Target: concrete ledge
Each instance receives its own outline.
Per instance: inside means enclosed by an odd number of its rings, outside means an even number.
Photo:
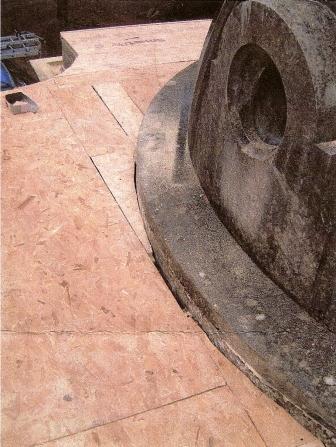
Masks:
[[[37,59],[33,59],[29,61],[37,76],[40,81],[44,81],[52,78],[58,75],[62,72],[63,68],[63,59],[61,55],[57,57],[45,58]]]
[[[65,36],[61,35],[62,49],[62,53],[63,65],[65,69],[68,69],[74,62],[78,56],[78,54],[74,48],[70,45],[64,37]]]
[[[222,224],[209,204],[193,170],[186,143],[188,113],[197,69],[194,64],[179,74],[168,83],[154,99],[144,119],[139,137],[137,159],[137,188],[139,201],[147,232],[160,268],[178,298],[191,312],[217,347],[246,374],[258,386],[284,407],[304,425],[322,439],[328,446],[335,445],[336,439],[336,367],[334,351],[336,337],[323,326],[314,320],[263,273],[240,247]]]

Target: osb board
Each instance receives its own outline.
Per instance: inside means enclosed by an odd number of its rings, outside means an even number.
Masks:
[[[133,176],[133,159],[135,134],[148,103],[164,82],[195,59],[200,53],[208,22],[194,22],[63,34],[80,54],[73,67],[57,78],[24,89],[40,106],[39,113],[13,116],[3,106],[2,147],[2,249],[3,254],[2,351],[2,445],[6,447],[38,445],[44,443],[55,446],[171,446],[182,445],[298,447],[317,447],[322,445],[273,402],[259,391],[211,345],[198,327],[179,307],[144,249],[146,242],[136,204]],[[115,45],[129,40],[146,41],[135,45]]]

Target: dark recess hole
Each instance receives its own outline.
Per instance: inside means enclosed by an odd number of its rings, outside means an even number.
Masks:
[[[230,70],[228,88],[228,97],[230,110],[234,112],[234,116],[240,121],[245,135],[250,141],[255,142],[261,141],[269,145],[279,145],[282,141],[286,126],[287,118],[287,105],[286,96],[280,73],[271,59],[263,49],[253,44],[249,44],[239,49],[232,62]]]
[[[256,92],[252,100],[252,113],[254,117],[254,126],[256,131],[259,136],[266,144],[277,145],[281,143],[286,126],[286,98],[281,78],[279,73],[274,64],[272,64],[264,70],[257,84]]]

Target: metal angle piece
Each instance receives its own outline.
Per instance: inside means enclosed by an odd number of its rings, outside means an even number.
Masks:
[[[13,114],[20,114],[29,112],[36,113],[38,110],[38,105],[30,98],[26,95],[21,92],[18,92],[5,95],[6,104],[10,110]]]

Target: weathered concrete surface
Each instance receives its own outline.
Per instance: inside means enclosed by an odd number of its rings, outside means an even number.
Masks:
[[[139,138],[137,160],[137,191],[146,229],[158,263],[164,275],[180,301],[187,307],[202,326],[214,343],[261,388],[266,391],[302,423],[323,439],[326,445],[335,446],[336,426],[336,394],[334,385],[336,366],[334,351],[336,337],[290,298],[261,271],[233,238],[217,216],[206,197],[193,168],[186,143],[188,115],[196,72],[194,66],[172,79],[161,91],[152,103],[144,119]]]
[[[336,257],[336,55],[336,16],[332,11],[333,2],[278,0],[255,0],[243,2],[225,2],[221,13],[212,26],[204,52],[194,98],[188,137],[192,161],[204,191],[223,222],[246,251],[272,279],[313,315],[321,320],[332,330],[336,330],[336,306],[335,283]]]

